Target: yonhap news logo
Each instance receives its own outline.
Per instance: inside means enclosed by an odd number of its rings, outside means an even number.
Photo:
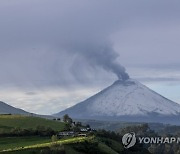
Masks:
[[[175,143],[179,144],[180,142],[180,137],[136,137],[135,133],[133,132],[129,133],[126,133],[122,138],[122,142],[124,146],[124,148],[128,149],[129,148],[134,146],[137,142],[141,144],[170,144]]]
[[[131,147],[135,145],[136,141],[136,137],[134,132],[130,132],[132,133],[128,133],[123,136],[122,141],[122,142],[124,146],[125,149],[126,147],[126,149]]]

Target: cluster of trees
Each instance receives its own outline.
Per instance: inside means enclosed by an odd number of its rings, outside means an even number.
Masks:
[[[80,143],[79,143],[72,145],[72,148],[79,153],[90,154],[105,154],[101,152],[98,145],[100,144],[96,141],[91,142],[87,141],[84,142]]]
[[[0,131],[0,136],[30,136],[34,135],[45,136],[52,136],[52,135],[57,133],[49,127],[39,126],[37,126],[36,129],[26,128],[28,129],[22,128],[18,128],[20,127],[13,128],[7,132],[6,130],[6,132],[2,131]]]
[[[66,154],[65,147],[64,145],[53,144],[52,146],[43,148],[36,148],[24,150],[19,153],[37,154]]]
[[[169,154],[180,154],[180,147],[179,145],[180,143],[174,142],[170,144],[169,143],[163,144],[151,144],[148,148],[149,151],[154,154],[160,154],[158,153]],[[158,132],[158,136],[165,137],[163,138],[168,137],[175,137],[177,139],[179,136],[180,138],[180,127],[178,126],[169,126],[165,127],[159,134]]]
[[[146,123],[144,124],[134,125],[132,126],[128,126],[119,130],[118,133],[121,133],[119,134],[123,135],[127,133],[133,132],[138,136],[151,136],[151,137],[159,135],[156,133],[156,132],[150,129],[148,124]]]
[[[81,122],[74,122],[71,117],[67,114],[66,113],[63,117],[63,121],[65,122],[65,129],[66,131],[70,131],[71,130],[75,132],[79,132],[81,127],[91,128],[90,127],[89,125],[85,126],[83,126]]]
[[[121,142],[122,136],[118,133],[113,132],[115,131],[107,131],[103,129],[101,130],[99,130],[95,132],[95,135],[98,137],[102,137],[111,139],[115,140],[119,142]]]
[[[159,153],[166,154],[179,154],[180,152],[180,147],[178,143],[174,143],[170,144],[151,144],[148,149],[151,153],[156,154],[161,154]]]
[[[104,130],[99,130],[95,132],[95,136],[99,137],[100,142],[103,142],[104,143],[113,149],[115,147],[115,143],[114,145],[113,141],[118,141],[116,142],[121,144],[121,148],[119,147],[118,149],[120,150],[117,152],[127,154],[132,153],[145,154],[143,153],[147,154],[151,154],[150,153],[142,144],[137,144],[131,148],[127,149],[125,149],[122,143],[122,137],[121,133],[117,133],[113,131],[107,131],[103,129]],[[128,129],[129,131],[129,128]]]
[[[116,132],[113,131],[99,130],[95,132],[94,133],[95,136],[102,138],[106,138],[114,140],[122,144],[122,136],[127,133],[131,132],[135,132],[136,136],[147,137],[161,137],[161,136],[165,137],[172,136],[177,137],[180,135],[180,131],[179,126],[168,126],[163,129],[160,133],[156,132],[155,131],[150,129],[149,125],[145,123],[146,124],[142,124],[130,126],[123,128]],[[133,152],[144,153],[144,152],[148,154],[149,153],[159,154],[160,153],[169,154],[173,154],[180,153],[180,148],[179,144],[175,143],[169,144],[145,144],[135,143],[137,144],[129,149],[124,149],[123,153],[129,153]],[[73,122],[73,121],[68,115],[64,115],[63,120],[66,124],[66,130],[80,131],[79,130],[79,128],[83,126],[80,122]],[[77,144],[75,148],[77,150],[82,148],[82,145],[77,146]],[[93,144],[93,148],[96,149],[98,145],[94,144]],[[106,145],[110,145],[109,140],[107,144],[107,139],[106,141]],[[84,126],[85,127],[91,127],[88,125],[86,126]],[[86,150],[88,151],[88,147]],[[89,145],[88,143],[88,145],[87,148]]]
[[[167,125],[161,130],[160,130],[159,134],[164,135],[169,134],[172,135],[170,134],[175,135],[180,135],[180,126],[177,126]]]

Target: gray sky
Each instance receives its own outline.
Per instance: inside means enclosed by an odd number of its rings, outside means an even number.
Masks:
[[[153,0],[149,1],[139,0],[128,0],[124,1],[120,0],[40,0],[1,0],[0,3],[0,85],[0,100],[32,112],[47,114],[55,113],[81,101],[109,85],[117,79],[117,72],[123,73],[127,72],[131,78],[135,78],[144,84],[168,98],[180,103],[180,42],[180,1],[176,0]]]

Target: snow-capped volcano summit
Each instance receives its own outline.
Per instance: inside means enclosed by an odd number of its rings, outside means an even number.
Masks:
[[[129,79],[124,81],[118,80],[110,86],[93,96],[84,101],[55,115],[61,116],[65,114],[68,114],[74,118],[87,119],[111,119],[116,120],[116,119],[132,121],[149,121],[156,122],[158,121],[163,122],[162,118],[168,119],[172,117],[175,119],[180,118],[180,105],[162,96],[151,90],[136,80]]]
[[[180,105],[177,104],[159,95],[135,80],[127,80],[123,82],[123,81],[118,80],[111,86],[104,91],[103,94],[96,98],[88,107],[89,111],[90,110],[94,112],[91,112],[97,115],[101,114],[105,114],[109,116],[133,115],[146,115],[149,113],[154,112],[160,114],[169,115],[173,115],[171,114],[177,115],[180,111]]]

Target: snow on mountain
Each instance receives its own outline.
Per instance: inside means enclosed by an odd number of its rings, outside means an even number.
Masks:
[[[180,118],[180,105],[158,94],[145,86],[136,80],[129,79],[124,81],[118,80],[112,85],[86,100],[59,113],[55,114],[57,116],[61,116],[65,114],[68,114],[74,118],[87,119],[116,119],[138,121],[156,121],[156,120],[160,121],[164,117],[171,121],[171,117],[175,117],[175,119]]]
[[[16,108],[9,105],[5,103],[0,101],[0,114],[21,114],[26,115],[24,114],[29,114],[29,113],[21,109]]]
[[[176,115],[180,112],[180,105],[177,104],[161,96],[149,89],[143,85],[136,81],[130,80],[129,80],[125,82],[117,81],[109,88],[104,92],[104,94],[97,97],[95,101],[94,100],[90,106],[88,106],[88,110],[94,111],[92,113],[97,115],[101,114],[105,114],[109,116],[133,115],[147,115],[147,113],[151,112],[155,112],[160,114],[169,115],[173,114]]]

